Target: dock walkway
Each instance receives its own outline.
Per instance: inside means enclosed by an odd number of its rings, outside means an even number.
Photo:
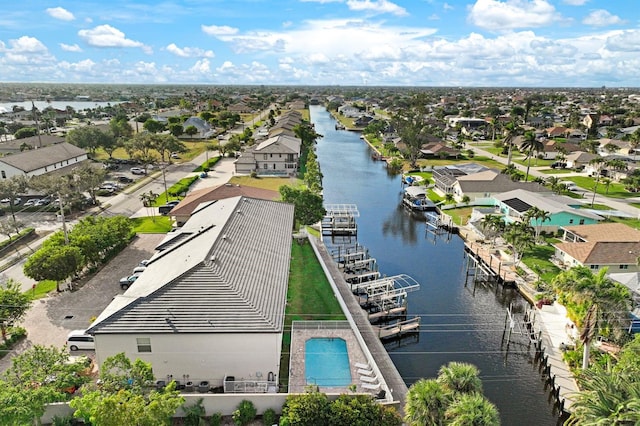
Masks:
[[[483,244],[465,241],[465,246],[469,254],[473,256],[476,261],[480,261],[482,262],[479,266],[492,277],[498,277],[502,283],[509,284],[515,284],[518,278],[517,274],[511,267],[513,262],[506,262],[498,257],[495,249],[493,250]]]
[[[383,378],[393,398],[393,402],[398,404],[397,408],[402,416],[408,388],[386,350],[378,335],[377,327],[371,325],[367,313],[361,308],[358,300],[351,292],[350,286],[345,280],[341,272],[324,244],[313,236],[308,237],[328,278],[339,293],[346,307],[366,346],[363,350],[370,353],[376,366]]]

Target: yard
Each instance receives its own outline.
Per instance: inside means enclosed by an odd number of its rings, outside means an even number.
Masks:
[[[249,176],[235,176],[230,179],[229,183],[236,185],[247,186],[276,191],[278,191],[280,186],[285,185],[290,185],[296,187],[302,186],[302,181],[296,178],[267,178],[261,177],[253,178]]]
[[[561,270],[549,260],[553,255],[555,251],[554,247],[550,245],[544,245],[538,244],[525,252],[522,259],[522,262],[539,276],[540,280],[546,283],[550,284],[553,279]]]
[[[613,182],[607,187],[603,183],[601,178],[597,188],[598,194],[613,198],[627,198],[636,197],[637,195],[626,190],[623,184],[615,182]],[[595,179],[583,176],[570,176],[565,179],[572,181],[580,187],[592,192],[595,184]]]

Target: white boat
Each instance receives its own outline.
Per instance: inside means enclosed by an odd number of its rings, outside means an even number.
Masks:
[[[422,211],[433,210],[437,209],[435,205],[427,196],[426,188],[419,186],[409,186],[404,189],[404,194],[402,202],[405,206],[413,210]]]

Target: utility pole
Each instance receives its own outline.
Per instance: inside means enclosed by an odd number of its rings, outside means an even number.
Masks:
[[[37,110],[35,106],[34,101],[32,101],[32,111],[34,118],[34,120],[36,124],[39,147],[40,149],[42,146],[42,144],[40,132],[40,128],[37,114]]]

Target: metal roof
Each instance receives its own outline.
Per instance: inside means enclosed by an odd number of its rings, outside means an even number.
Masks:
[[[239,197],[234,197],[211,204],[204,210],[190,219],[183,227],[184,233],[192,233],[186,238],[175,238],[180,241],[154,256],[144,272],[125,294],[116,297],[89,329],[89,333],[173,333],[282,332],[288,282],[294,205],[277,202]]]

